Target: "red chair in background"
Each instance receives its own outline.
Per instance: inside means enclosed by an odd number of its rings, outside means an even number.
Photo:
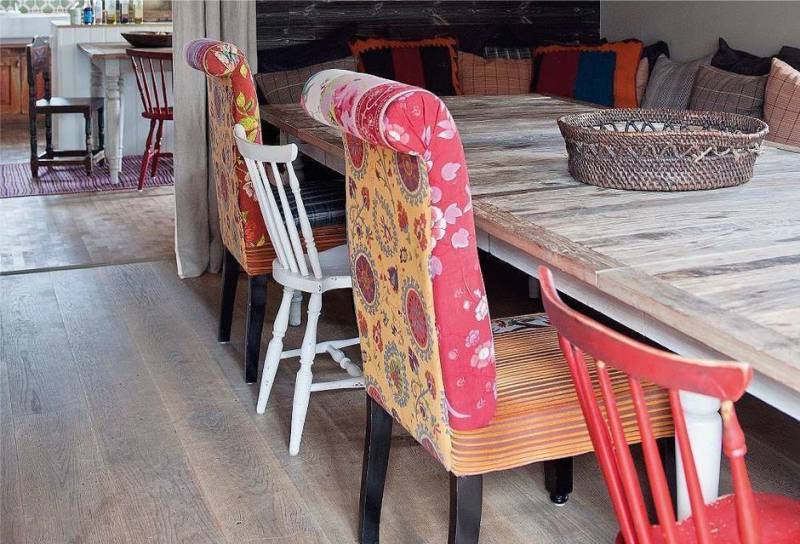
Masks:
[[[736,417],[733,403],[742,396],[752,377],[752,369],[744,363],[693,361],[641,344],[610,329],[566,306],[557,294],[550,270],[541,266],[540,275],[544,305],[551,322],[558,332],[560,346],[568,362],[579,400],[620,527],[617,543],[634,544],[688,543],[719,544],[800,543],[800,501],[781,496],[753,492],[744,461],[746,450],[744,435]],[[704,503],[679,397],[679,390],[720,398],[723,424],[723,450],[729,461],[733,483],[733,494],[721,497],[709,504]],[[692,516],[680,522],[676,520],[664,470],[655,442],[653,428],[644,405],[643,382],[654,383],[668,390],[678,446],[683,462]],[[643,494],[629,448],[624,436],[619,405],[609,377],[610,368],[627,374],[641,436],[648,481],[659,524],[651,525],[648,520]],[[596,387],[585,362],[584,352],[597,360]],[[602,404],[594,392],[600,390]]]
[[[172,82],[167,83],[168,75],[172,73],[172,52],[156,51],[150,51],[139,49],[127,49],[126,53],[131,59],[143,107],[142,117],[150,120],[150,127],[142,160],[138,184],[138,190],[142,190],[149,165],[151,177],[155,176],[160,156],[172,156],[172,153],[161,153],[161,147],[164,121],[173,121],[173,107],[169,105],[169,95],[167,90],[172,88]]]

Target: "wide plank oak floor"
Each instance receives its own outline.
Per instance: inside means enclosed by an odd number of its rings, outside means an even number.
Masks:
[[[241,282],[231,345],[215,342],[219,276],[180,281],[171,262],[161,261],[80,269],[0,276],[0,543],[46,543],[355,543],[364,412],[363,391],[318,392],[312,398],[300,455],[292,459],[287,452],[295,362],[283,364],[265,416],[254,414],[256,387],[243,384],[241,362],[246,284]],[[539,466],[486,476],[481,544],[612,542],[617,528],[595,461],[589,454],[576,460],[576,489],[567,505],[559,509],[548,503]],[[394,440],[384,507],[382,542],[409,544],[447,541],[447,475],[425,451],[399,429]],[[740,415],[748,435],[750,473],[757,489],[800,497],[800,436],[799,425],[750,398],[740,403]],[[320,337],[353,336],[349,294],[335,293],[326,298]],[[494,287],[491,273],[487,274],[494,315],[526,305],[525,294]],[[333,364],[322,359],[314,369],[320,377],[335,371]],[[303,330],[291,327],[285,345],[298,345]],[[274,315],[278,291],[271,283],[268,315]],[[265,324],[264,343],[269,339],[270,323]]]

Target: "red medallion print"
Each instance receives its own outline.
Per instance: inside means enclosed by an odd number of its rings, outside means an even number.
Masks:
[[[415,340],[420,347],[426,348],[428,343],[428,330],[425,310],[419,295],[415,289],[409,289],[406,296],[406,316],[409,322],[411,330]]]
[[[370,262],[366,256],[362,254],[357,257],[355,262],[356,278],[358,286],[366,302],[369,304],[375,303],[376,292],[376,288],[374,272]]]

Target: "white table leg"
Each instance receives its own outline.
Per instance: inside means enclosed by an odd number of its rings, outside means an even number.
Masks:
[[[718,399],[687,392],[680,392],[680,396],[694,459],[704,499],[707,504],[718,497],[722,442],[722,423],[719,413],[720,403]],[[677,498],[678,518],[683,519],[692,514],[678,445],[676,443]]]
[[[104,81],[105,87],[107,130],[106,160],[108,165],[112,184],[118,184],[122,164],[123,144],[122,136],[123,132],[123,107],[122,78],[120,74],[120,68],[119,61],[107,59],[104,63]]]

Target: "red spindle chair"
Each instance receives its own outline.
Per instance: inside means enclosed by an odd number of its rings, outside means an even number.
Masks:
[[[566,306],[557,295],[550,270],[541,266],[540,275],[544,305],[551,322],[558,332],[560,346],[569,365],[579,400],[620,527],[617,544],[667,544],[688,543],[717,544],[800,543],[800,501],[781,496],[753,493],[744,460],[746,449],[744,435],[736,417],[733,403],[741,397],[752,377],[752,369],[744,363],[694,361],[641,344],[610,329]],[[730,463],[734,493],[720,498],[708,505],[704,503],[679,397],[679,389],[720,398],[723,423],[723,450]],[[676,522],[663,466],[658,453],[649,416],[644,408],[643,382],[654,383],[668,390],[678,446],[683,462],[692,516],[680,522]],[[609,367],[627,374],[641,436],[647,476],[659,524],[651,525],[648,520],[642,491],[623,429],[618,403],[609,375]],[[597,360],[596,386],[584,359],[585,352]]]
[[[172,73],[172,53],[167,51],[151,51],[140,49],[127,49],[126,53],[130,57],[135,75],[143,107],[142,117],[150,120],[150,127],[142,160],[137,189],[142,190],[149,165],[150,169],[150,177],[155,176],[160,156],[171,156],[171,153],[161,153],[164,121],[173,121],[173,108],[169,103],[169,94],[167,89],[172,90],[172,79],[167,75]]]

